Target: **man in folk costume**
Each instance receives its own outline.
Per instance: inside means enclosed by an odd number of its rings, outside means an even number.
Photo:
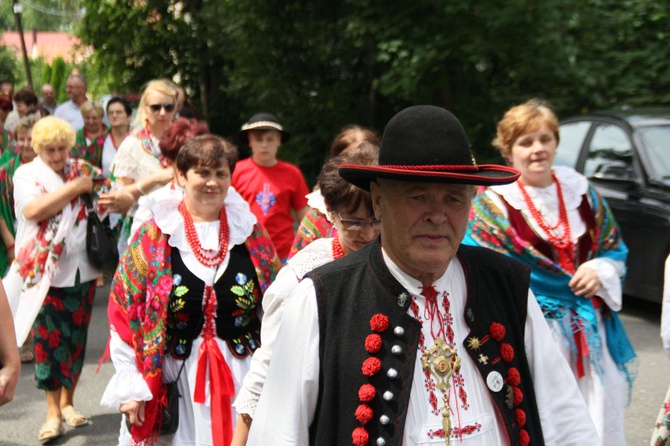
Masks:
[[[402,111],[390,120],[383,135],[378,166],[341,165],[340,176],[371,193],[376,217],[382,221],[381,237],[360,250],[309,273],[290,297],[275,344],[274,352],[247,444],[388,445],[448,444],[499,445],[582,445],[597,442],[597,435],[567,362],[549,346],[553,345],[551,332],[529,287],[529,269],[516,261],[486,249],[461,246],[476,185],[508,184],[518,179],[518,172],[510,167],[475,164],[462,124],[449,111],[433,106],[413,106]]]

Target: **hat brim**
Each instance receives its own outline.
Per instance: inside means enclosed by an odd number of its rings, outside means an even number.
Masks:
[[[287,142],[290,138],[290,133],[284,130],[281,130],[277,128],[268,126],[261,126],[257,127],[239,131],[237,136],[240,140],[244,141],[248,141],[248,132],[255,130],[274,130],[280,132],[281,136],[281,142],[283,143]]]
[[[506,166],[486,164],[476,166],[476,171],[450,171],[446,165],[444,170],[433,170],[429,171],[409,168],[400,169],[386,166],[364,166],[352,164],[342,164],[339,169],[340,176],[349,182],[366,191],[370,191],[370,182],[375,179],[380,178],[404,181],[460,184],[481,185],[486,186],[508,184],[517,180],[521,174],[517,170]]]

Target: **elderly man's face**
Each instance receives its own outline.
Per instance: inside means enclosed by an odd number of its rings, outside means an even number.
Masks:
[[[66,85],[66,93],[69,98],[76,101],[85,97],[86,93],[86,88],[84,83],[80,79],[75,77],[72,77],[67,80]]]
[[[455,255],[467,229],[469,213],[474,192],[474,186],[454,184],[423,183],[388,180],[380,180],[371,184],[371,190],[376,219],[382,220],[382,246],[395,263],[404,271],[427,286],[431,284],[442,275]]]

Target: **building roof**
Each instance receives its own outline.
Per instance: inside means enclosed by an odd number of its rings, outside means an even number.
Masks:
[[[33,31],[24,31],[24,39],[29,57],[33,58],[42,57],[46,62],[51,63],[55,58],[60,56],[67,62],[78,62],[85,58],[91,51],[86,48],[82,48],[80,40],[75,36],[64,32],[44,31]],[[0,46],[5,46],[16,53],[17,57],[21,57],[21,45],[18,31],[8,31],[3,33],[0,39]]]

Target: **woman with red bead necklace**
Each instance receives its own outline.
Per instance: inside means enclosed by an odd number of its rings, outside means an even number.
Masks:
[[[381,222],[375,219],[369,192],[356,187],[339,176],[338,169],[341,164],[376,165],[378,161],[379,149],[376,145],[365,142],[356,147],[349,149],[326,163],[318,179],[318,183],[332,222],[338,231],[336,237],[316,239],[288,260],[275,281],[265,294],[263,304],[262,346],[253,356],[251,368],[245,379],[234,405],[240,415],[237,422],[234,441],[230,446],[243,446],[246,442],[251,421],[262,390],[276,335],[282,318],[285,301],[298,284],[304,275],[316,268],[361,248],[379,235]]]
[[[260,346],[260,321],[257,313],[263,295],[279,268],[279,260],[267,233],[250,211],[247,203],[238,194],[229,194],[231,175],[238,156],[237,149],[225,139],[212,135],[202,135],[188,141],[180,149],[175,162],[177,183],[183,188],[183,194],[166,194],[153,205],[153,218],[143,224],[133,237],[120,263],[111,286],[108,314],[110,322],[110,355],[116,370],[102,398],[102,405],[117,408],[124,415],[118,444],[171,444],[230,445],[237,415],[231,404],[250,365],[252,353]],[[179,426],[173,435],[156,438],[162,422],[160,409],[165,400],[165,383],[177,381],[179,390]]]
[[[624,414],[634,376],[635,354],[617,314],[622,305],[622,282],[628,250],[607,203],[590,187],[586,178],[571,168],[553,165],[559,139],[557,118],[550,108],[537,100],[531,100],[507,111],[497,127],[497,135],[493,143],[507,162],[522,173],[517,183],[490,187],[476,196],[469,230],[464,242],[500,251],[531,266],[531,287],[557,340],[555,348],[568,359],[601,438],[601,445],[625,445]]]

